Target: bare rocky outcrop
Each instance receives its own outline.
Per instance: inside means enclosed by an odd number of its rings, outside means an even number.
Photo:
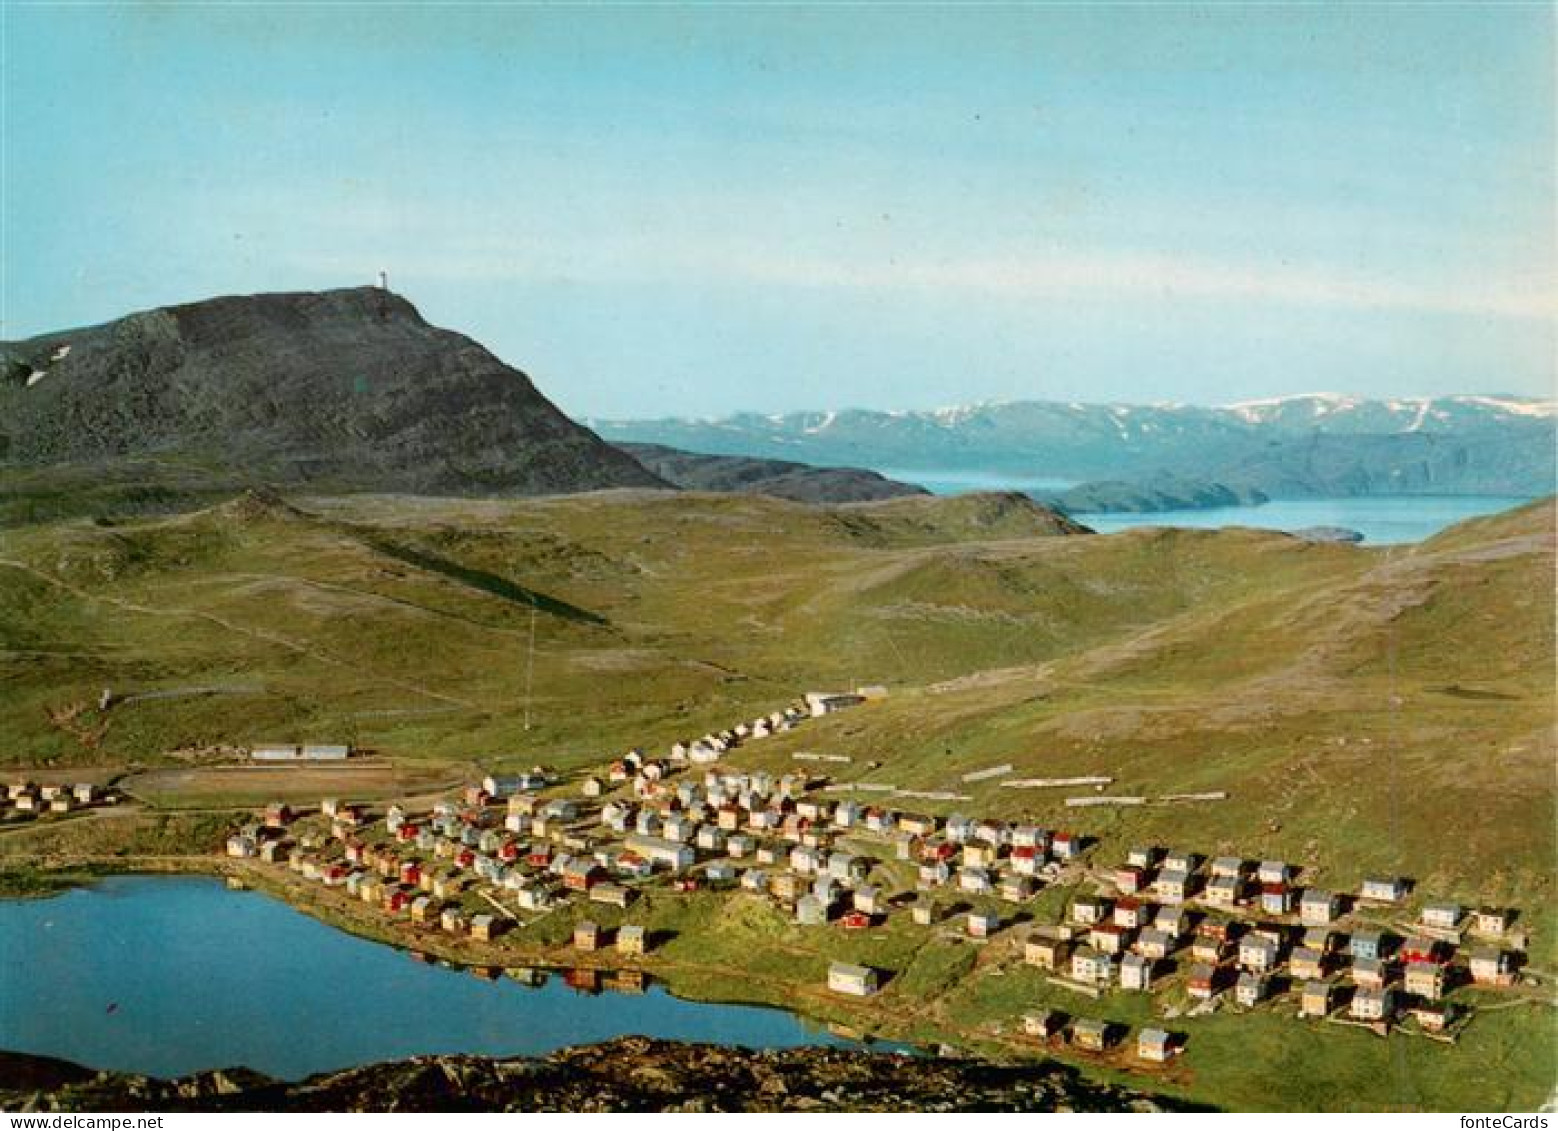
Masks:
[[[581,1112],[670,1111],[1153,1111],[1184,1107],[1174,1101],[1090,1080],[1054,1061],[1016,1066],[822,1047],[764,1051],[626,1037],[599,1044],[564,1049],[544,1057],[503,1059],[463,1056],[431,1056],[316,1075],[295,1083],[275,1081],[243,1069],[209,1072],[174,1080],[90,1070],[43,1058],[0,1053],[0,1106],[12,1111],[241,1110],[288,1111],[558,1111]]]

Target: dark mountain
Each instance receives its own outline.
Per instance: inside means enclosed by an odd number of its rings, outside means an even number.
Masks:
[[[445,494],[521,495],[667,485],[628,456],[561,414],[524,376],[463,335],[430,326],[407,300],[385,290],[357,288],[324,292],[227,297],[138,313],[108,324],[0,345],[0,471],[66,467],[82,477],[157,479],[157,468],[196,468],[219,479],[330,489]],[[126,476],[126,462],[141,470]]]
[[[874,471],[855,468],[818,467],[790,461],[694,453],[659,445],[626,443],[617,445],[650,471],[675,486],[686,490],[759,494],[808,503],[849,503],[928,494],[923,487],[891,480]]]
[[[1163,473],[1134,481],[1095,481],[1078,485],[1046,500],[1068,514],[1103,513],[1152,513],[1174,510],[1257,504],[1267,501],[1267,495],[1255,489],[1237,489],[1226,484],[1169,473]]]

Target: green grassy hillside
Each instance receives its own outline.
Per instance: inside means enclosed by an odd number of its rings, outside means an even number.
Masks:
[[[591,765],[634,743],[657,747],[783,704],[809,688],[880,681],[892,697],[741,751],[741,764],[792,767],[794,751],[819,748],[853,756],[834,772],[911,788],[967,790],[979,809],[1031,816],[1115,840],[1151,836],[1217,850],[1288,856],[1342,886],[1369,870],[1399,870],[1449,894],[1548,907],[1553,840],[1553,517],[1550,503],[1463,525],[1419,546],[1383,549],[1307,543],[1274,533],[1143,530],[1107,537],[1087,535],[1016,498],[915,499],[827,509],[759,498],[632,492],[513,502],[367,497],[283,501],[252,496],[186,516],[105,526],[83,521],[9,529],[0,545],[0,758],[8,765],[172,764],[193,752],[270,739],[352,741],[406,764]],[[960,785],[960,774],[1003,761],[1023,776],[1112,775],[1121,794],[1227,790],[1229,801],[1132,809],[1065,810],[1062,791]],[[191,692],[95,709],[100,689]]]

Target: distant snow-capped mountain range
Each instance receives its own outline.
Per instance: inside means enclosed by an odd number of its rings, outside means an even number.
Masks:
[[[1554,430],[1558,407],[1553,401],[1499,394],[1474,394],[1381,400],[1331,393],[1309,393],[1208,407],[1179,404],[1093,404],[1045,401],[1002,402],[909,411],[852,409],[772,415],[738,414],[718,419],[594,420],[586,422],[606,439],[657,443],[694,451],[901,470],[980,470],[1032,477],[1136,482],[1166,476],[1227,485],[1239,492],[1278,497],[1406,493],[1545,494],[1554,490]]]

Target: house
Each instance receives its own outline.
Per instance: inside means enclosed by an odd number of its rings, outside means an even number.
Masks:
[[[504,922],[494,915],[485,913],[473,916],[470,922],[470,935],[473,940],[482,941],[490,941],[502,931]]]
[[[964,848],[962,854],[962,862],[965,868],[988,868],[994,866],[998,859],[998,850],[989,845],[977,843],[968,843]]]
[[[970,938],[981,939],[986,939],[999,930],[1000,922],[999,916],[992,912],[974,910],[968,913],[966,923],[967,934]]]
[[[1113,961],[1108,955],[1102,954],[1090,947],[1083,946],[1078,948],[1070,957],[1070,970],[1072,979],[1087,985],[1107,985],[1113,977]]]
[[[1104,1051],[1108,1046],[1110,1034],[1110,1024],[1102,1020],[1081,1017],[1074,1022],[1072,1028],[1072,1041],[1076,1047],[1091,1051]]]
[[[1304,930],[1301,946],[1316,951],[1322,955],[1330,954],[1336,947],[1337,935],[1330,928],[1322,926],[1314,926]]]
[[[1170,850],[1164,858],[1163,870],[1183,872],[1188,874],[1193,873],[1197,870],[1201,859],[1197,853],[1178,850]]]
[[[1113,922],[1095,923],[1089,930],[1089,944],[1102,953],[1116,955],[1125,950],[1130,934],[1129,930]]]
[[[1051,846],[1051,852],[1057,860],[1067,860],[1075,858],[1081,854],[1084,842],[1080,836],[1066,832],[1057,832],[1052,835]]]
[[[1127,865],[1142,870],[1149,869],[1154,866],[1159,855],[1158,847],[1145,845],[1138,845],[1130,847],[1127,854]]]
[[[1469,960],[1469,967],[1471,978],[1475,983],[1487,985],[1511,985],[1514,981],[1514,969],[1510,954],[1496,947],[1482,947],[1473,951]]]
[[[640,925],[624,925],[617,931],[616,948],[619,954],[630,956],[642,956],[646,950],[646,935],[645,928]]]
[[[72,795],[77,803],[84,805],[89,805],[96,799],[95,786],[91,783],[77,783],[72,790]]]
[[[988,894],[992,889],[992,883],[989,873],[983,869],[964,867],[958,871],[958,886],[960,890],[975,894]]]
[[[1387,1022],[1393,1017],[1395,1006],[1395,995],[1393,990],[1388,988],[1360,988],[1354,994],[1349,1007],[1349,1014],[1354,1020],[1375,1022],[1382,1021]]]
[[[589,896],[590,902],[623,909],[627,907],[631,899],[631,891],[619,884],[608,882],[603,882],[595,885],[590,889]]]
[[[922,896],[915,903],[911,912],[912,921],[917,925],[926,926],[932,925],[939,919],[939,908],[937,902],[933,899]]]
[[[1246,971],[1262,973],[1272,970],[1277,963],[1278,946],[1268,938],[1252,933],[1240,941],[1238,952],[1238,962]]]
[[[801,896],[805,885],[803,879],[792,872],[781,872],[773,874],[769,882],[769,889],[774,898],[785,903],[793,902]]]
[[[1168,957],[1174,948],[1174,938],[1163,930],[1153,927],[1142,931],[1135,943],[1135,950],[1145,958],[1156,961]]]
[[[1247,869],[1245,861],[1238,857],[1222,856],[1213,859],[1210,866],[1210,873],[1213,878],[1225,878],[1242,879]]]
[[[457,907],[445,907],[440,915],[440,927],[446,932],[454,934],[464,933],[467,921],[466,914]]]
[[[1283,883],[1270,883],[1262,882],[1260,892],[1260,906],[1263,913],[1277,916],[1289,914],[1293,907],[1293,889]]]
[[[1444,995],[1445,983],[1445,975],[1443,967],[1434,962],[1410,962],[1405,966],[1404,985],[1406,992],[1431,1001],[1437,1000]]]
[[[1292,871],[1285,862],[1277,860],[1265,860],[1260,862],[1257,869],[1257,881],[1263,885],[1269,884],[1286,886],[1290,884],[1292,877]]]
[[[273,802],[266,807],[263,819],[265,826],[269,828],[284,828],[294,821],[294,814],[289,805],[281,802]]]
[[[1360,899],[1374,902],[1397,903],[1406,895],[1406,883],[1401,877],[1370,876],[1363,880],[1360,889]]]
[[[1348,952],[1353,959],[1380,959],[1384,958],[1386,941],[1383,932],[1369,930],[1353,932],[1348,941]]]
[[[228,838],[226,845],[226,852],[229,857],[240,858],[251,858],[257,855],[258,846],[254,837],[243,834],[237,834]]]
[[[1047,1040],[1060,1033],[1064,1026],[1064,1016],[1056,1011],[1046,1009],[1028,1013],[1023,1016],[1023,1029],[1027,1035]]]
[[[631,834],[625,838],[624,846],[627,850],[645,858],[653,865],[667,868],[674,872],[681,872],[692,866],[696,859],[693,847],[674,840],[643,834]]]
[[[1101,922],[1109,912],[1110,904],[1108,900],[1100,897],[1082,896],[1075,899],[1071,906],[1071,917],[1073,922],[1083,925],[1088,925]]]
[[[1216,964],[1221,962],[1226,955],[1228,947],[1224,940],[1213,936],[1198,934],[1191,943],[1191,956],[1194,962]]]
[[[1422,909],[1420,920],[1422,926],[1433,929],[1450,931],[1456,928],[1461,918],[1462,908],[1458,904],[1447,901],[1437,901],[1426,904]]]
[[[809,893],[800,897],[796,902],[795,919],[798,924],[805,926],[816,926],[826,924],[828,916],[828,905],[814,893]]]
[[[1179,1046],[1171,1034],[1159,1028],[1145,1028],[1138,1033],[1137,1048],[1137,1055],[1140,1060],[1158,1063],[1166,1062],[1174,1056]]]
[[[826,870],[828,875],[839,882],[852,885],[864,881],[869,871],[869,862],[863,858],[844,852],[833,852],[827,857]]]
[[[1386,985],[1388,970],[1382,959],[1354,959],[1350,971],[1353,982],[1361,989],[1381,989]]]
[[[1124,897],[1115,902],[1112,911],[1112,920],[1116,925],[1129,929],[1134,929],[1141,926],[1144,918],[1144,907],[1140,900],[1129,897]]]
[[[572,858],[562,867],[562,878],[565,888],[571,891],[586,892],[607,878],[605,870],[592,860],[583,858]]]
[[[861,886],[854,891],[852,898],[852,909],[871,916],[886,913],[886,901],[879,888],[872,886]]]
[[[1325,976],[1325,961],[1323,953],[1311,948],[1304,947],[1295,950],[1290,957],[1290,969],[1295,979],[1318,980]]]
[[[413,922],[422,923],[427,923],[436,919],[441,911],[441,907],[431,896],[422,895],[412,900],[410,907],[410,916]]]
[[[1132,865],[1126,865],[1114,870],[1113,877],[1115,886],[1122,894],[1133,895],[1143,890],[1145,879],[1145,869]],[[1016,850],[1014,850],[1014,861],[1016,856]]]
[[[1120,987],[1126,990],[1151,991],[1155,966],[1154,961],[1139,954],[1127,954],[1120,962]]]
[[[1242,891],[1242,881],[1238,876],[1215,876],[1207,883],[1203,897],[1206,903],[1219,907],[1233,907],[1237,905]]]
[[[1014,848],[1029,848],[1037,850],[1037,854],[1041,856],[1047,853],[1049,847],[1050,837],[1048,831],[1032,825],[1020,824],[1012,827],[1011,831],[1010,842]]]
[[[1217,968],[1208,964],[1200,963],[1191,967],[1187,983],[1187,992],[1191,998],[1203,1001],[1211,1000],[1217,995],[1219,978]]]
[[[854,996],[870,996],[879,990],[879,976],[873,968],[835,961],[830,963],[828,974],[827,987],[832,992]]]
[[[1182,902],[1189,898],[1192,888],[1192,877],[1188,871],[1180,869],[1170,869],[1166,867],[1164,871],[1160,872],[1153,884],[1154,891],[1161,900],[1172,903]]]
[[[900,830],[913,836],[926,837],[933,835],[937,829],[937,821],[933,816],[907,813],[899,815],[898,826]]]
[[[1413,1005],[1408,1012],[1424,1031],[1432,1033],[1442,1033],[1448,1028],[1455,1014],[1453,1006],[1442,1002],[1420,1002]]]
[[[1024,959],[1027,964],[1035,966],[1041,969],[1054,971],[1061,968],[1066,962],[1071,945],[1066,941],[1048,937],[1030,936],[1024,945]]]
[[[812,717],[820,717],[865,702],[864,695],[847,692],[807,692],[803,698]]]
[[[711,853],[718,853],[724,850],[726,843],[726,833],[716,825],[702,825],[697,830],[694,838],[694,842],[697,848]]]
[[[521,888],[516,892],[516,898],[521,908],[533,911],[544,911],[550,909],[554,904],[553,894],[546,888],[539,885],[534,885]]]
[[[1015,903],[1021,903],[1030,900],[1034,894],[1034,885],[1031,877],[1015,874],[1010,874],[1002,877],[997,886],[997,893],[1002,900]]]
[[[1173,941],[1183,936],[1188,929],[1189,919],[1185,911],[1178,906],[1159,906],[1151,922],[1153,927],[1168,934]]]
[[[954,814],[948,818],[945,827],[945,836],[947,841],[956,844],[964,844],[972,839],[975,828],[975,822],[969,817],[959,814]]]
[[[1404,962],[1438,962],[1442,960],[1443,952],[1441,944],[1436,940],[1426,936],[1414,936],[1407,939],[1401,947],[1401,956]]]
[[[586,952],[596,951],[600,946],[603,940],[602,930],[598,924],[589,920],[583,920],[575,925],[572,937],[572,944],[575,949]]]
[[[752,868],[744,872],[740,879],[741,890],[760,893],[767,889],[769,885],[769,874],[761,869]]]
[[[1323,1019],[1329,1015],[1332,1006],[1334,991],[1333,983],[1323,980],[1306,981],[1301,991],[1299,1011],[1299,1017]]]
[[[1251,1007],[1257,1004],[1268,996],[1270,980],[1266,975],[1249,972],[1239,974],[1235,987],[1235,999],[1240,1006]]]
[[[1334,893],[1321,889],[1309,889],[1304,892],[1300,902],[1300,921],[1305,925],[1327,925],[1335,920],[1340,910],[1340,900]]]
[[[1472,929],[1479,934],[1492,937],[1501,937],[1506,934],[1513,919],[1513,915],[1509,910],[1489,907],[1482,907],[1473,912]]]

